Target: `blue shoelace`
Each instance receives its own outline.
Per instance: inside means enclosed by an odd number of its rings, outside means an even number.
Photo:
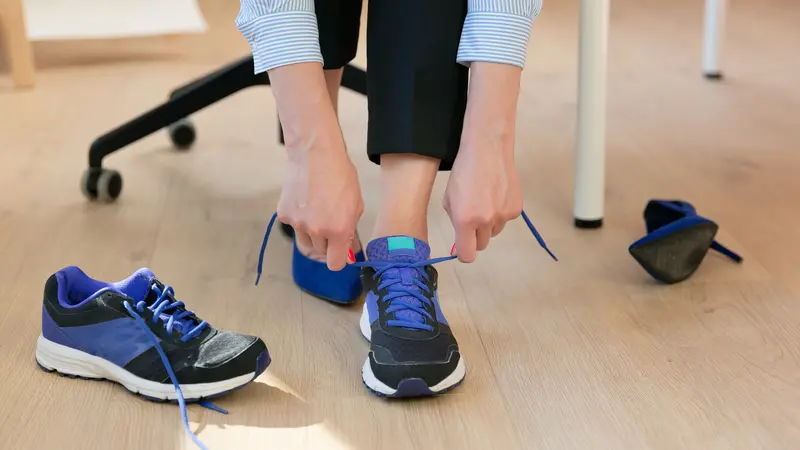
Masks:
[[[156,324],[160,319],[164,322],[164,326],[168,334],[172,334],[175,325],[180,324],[181,329],[191,323],[181,321],[195,317],[194,313],[185,309],[184,303],[174,299],[174,289],[168,285],[161,292],[154,284],[151,288],[158,296],[157,300],[149,306],[143,301],[139,301],[133,307],[127,300],[123,304],[125,308],[150,338],[160,357],[163,365],[174,387],[184,427],[196,445],[203,450],[209,450],[189,426],[186,402],[174,371],[158,339],[148,326],[140,314],[147,308],[153,312],[152,324]],[[180,342],[186,342],[200,335],[208,325],[206,321],[202,321],[180,337]],[[229,412],[207,401],[198,401],[199,405],[224,414]],[[165,322],[162,315],[170,315]]]
[[[712,241],[710,248],[724,255],[732,260],[737,263],[742,263],[743,259],[740,255],[729,249],[716,241]]]
[[[434,320],[426,308],[430,306],[431,302],[428,298],[430,291],[426,284],[428,276],[424,269],[426,266],[456,259],[458,256],[448,256],[412,262],[375,261],[358,262],[351,264],[356,267],[369,267],[375,269],[374,280],[383,275],[378,290],[386,289],[389,293],[383,297],[383,301],[391,303],[386,313],[397,313],[403,311],[415,313],[421,317],[422,321],[413,321],[406,319],[396,319],[390,320],[386,323],[391,326],[430,331],[432,327],[425,323],[425,319]],[[277,217],[277,212],[272,215],[268,224],[261,247],[258,261],[256,286],[259,282],[263,269],[263,261],[269,237]],[[559,261],[549,248],[525,212],[523,210],[521,215],[529,229],[542,248],[556,261]],[[419,276],[412,278],[411,286],[404,284],[399,271],[390,269],[401,269],[404,268],[414,269]]]
[[[382,277],[377,290],[386,290],[387,294],[383,296],[382,300],[389,304],[386,313],[412,312],[417,314],[422,318],[419,322],[406,319],[392,319],[387,321],[387,326],[419,330],[432,331],[433,327],[427,324],[425,318],[433,321],[433,316],[426,310],[432,304],[428,297],[431,293],[427,285],[428,275],[423,267],[458,258],[455,256],[448,256],[413,262],[399,262],[377,261],[358,262],[353,265],[357,267],[369,267],[375,269],[373,280]],[[405,284],[400,270],[391,270],[404,268],[414,269],[418,276],[411,278],[411,285]]]

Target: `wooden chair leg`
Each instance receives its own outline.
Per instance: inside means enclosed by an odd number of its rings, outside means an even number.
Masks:
[[[0,31],[2,31],[11,71],[12,80],[15,87],[20,88],[29,88],[35,86],[35,71],[32,46],[28,38],[23,7],[23,0],[0,0]]]

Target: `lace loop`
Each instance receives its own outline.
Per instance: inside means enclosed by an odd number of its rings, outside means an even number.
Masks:
[[[140,301],[136,303],[136,309],[140,314],[146,307],[153,312],[152,323],[155,324],[160,320],[164,320],[165,315],[169,316],[165,323],[166,332],[171,335],[176,324],[180,324],[181,331],[183,334],[179,341],[185,342],[199,336],[208,325],[206,321],[200,321],[199,324],[186,332],[183,331],[183,324],[186,319],[196,318],[194,313],[185,309],[185,303],[175,300],[174,295],[174,289],[170,286],[165,286],[162,291],[154,284],[151,288],[158,296],[157,300],[148,307],[145,301]]]
[[[424,268],[427,266],[455,259],[455,255],[413,262],[368,261],[353,263],[357,267],[368,267],[374,269],[373,279],[382,279],[377,290],[388,292],[383,297],[383,301],[388,303],[387,314],[395,313],[396,318],[386,321],[389,326],[430,331],[434,328],[424,319],[433,321],[433,317],[427,310],[432,304],[431,298],[433,294],[426,284],[429,277]],[[414,321],[404,318],[397,318],[397,312],[405,311],[414,313],[422,320]],[[409,282],[405,282],[402,271],[393,269],[409,269],[414,270],[416,277],[409,277]]]

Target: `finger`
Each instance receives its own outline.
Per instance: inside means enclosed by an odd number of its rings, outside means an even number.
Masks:
[[[466,263],[471,263],[476,259],[477,245],[477,237],[475,227],[471,226],[461,226],[456,229],[456,251],[459,261]]]
[[[324,236],[320,235],[311,235],[311,240],[313,245],[314,251],[316,255],[322,256],[327,254],[328,240]]]
[[[351,239],[344,237],[337,236],[328,240],[327,245],[327,256],[326,260],[329,269],[333,271],[340,271],[347,265],[350,253],[352,253],[350,247]]]
[[[507,221],[515,220],[521,216],[522,208],[520,207],[514,207],[516,208],[511,208],[510,211],[505,214],[504,219]]]
[[[492,229],[492,237],[495,237],[500,234],[503,230],[506,224],[506,222],[502,221],[494,226]]]
[[[313,243],[308,233],[299,230],[295,227],[295,237],[297,245],[300,249],[305,249],[310,252],[314,248]]]
[[[485,250],[488,246],[492,235],[492,226],[485,226],[478,229],[476,233],[477,243],[476,247],[477,251],[481,251]]]

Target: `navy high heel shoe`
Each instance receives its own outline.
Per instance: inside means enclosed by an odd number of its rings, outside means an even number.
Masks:
[[[648,234],[635,242],[629,247],[629,252],[646,271],[657,280],[669,284],[677,283],[690,277],[697,269],[711,248],[738,263],[742,262],[742,257],[715,241],[718,226],[715,222],[698,215],[694,206],[687,202],[666,200],[650,200],[645,208],[644,217]]]
[[[352,304],[360,298],[363,288],[360,276],[360,268],[350,263],[342,271],[335,272],[330,270],[325,262],[316,261],[305,256],[298,250],[293,229],[290,225],[278,222],[281,226],[281,232],[293,240],[292,274],[295,284],[303,291],[316,297],[338,304]],[[277,218],[276,212],[270,220],[263,240],[259,258],[257,285],[260,279],[264,255],[269,236]],[[363,248],[358,252],[354,254],[355,262],[362,262],[366,260]]]

